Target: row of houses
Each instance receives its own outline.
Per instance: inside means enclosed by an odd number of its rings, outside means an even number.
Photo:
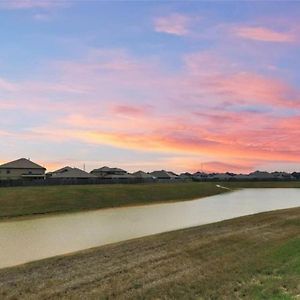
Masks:
[[[272,172],[273,173],[258,171],[248,174],[220,173],[211,173],[197,172],[192,174],[187,172],[179,174],[175,174],[174,172],[162,170],[150,172],[136,171],[138,172],[131,173],[119,168],[111,168],[106,166],[93,170],[89,173],[81,169],[67,166],[52,172],[46,173],[46,168],[25,158],[23,158],[0,165],[0,180],[27,180],[48,179],[48,178],[60,180],[76,179],[85,180],[101,179],[112,180],[116,180],[120,181],[125,180],[156,181],[176,181],[174,180],[187,181],[191,180],[198,181],[214,181],[249,180],[300,180],[300,173]]]
[[[300,179],[300,173],[295,172],[291,173],[283,172],[277,172],[256,171],[248,174],[236,174],[227,172],[225,173],[210,173],[210,174],[199,172],[196,173],[191,175],[194,180],[199,181],[209,181],[213,180],[218,181],[243,181],[250,180],[248,181],[259,180],[296,180]]]
[[[98,178],[114,180],[127,180],[140,179],[145,181],[158,180],[169,180],[179,178],[175,173],[162,170],[149,173],[139,171],[131,173],[119,168],[111,168],[106,166],[93,170],[89,173],[81,169],[67,166],[59,169],[55,171],[46,173],[46,168],[26,158],[23,158],[0,165],[0,180],[19,180],[21,179],[26,180],[49,179],[47,178],[56,179],[94,179]]]

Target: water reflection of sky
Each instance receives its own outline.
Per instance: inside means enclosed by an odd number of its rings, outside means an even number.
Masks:
[[[6,267],[44,258],[76,251],[133,238],[204,224],[265,211],[294,207],[300,206],[300,189],[247,189],[220,195],[197,200],[167,204],[109,209],[54,216],[36,218],[29,220],[24,220],[0,223],[0,267]]]

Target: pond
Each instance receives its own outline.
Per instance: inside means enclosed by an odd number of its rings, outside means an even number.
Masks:
[[[228,193],[190,201],[142,206],[107,209],[75,213],[46,216],[23,220],[0,222],[0,268],[12,266],[32,261],[116,242],[163,232],[205,224],[246,215],[273,210],[300,206],[300,189],[278,189],[246,189]]]

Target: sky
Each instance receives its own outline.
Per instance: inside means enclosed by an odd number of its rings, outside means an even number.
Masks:
[[[68,165],[89,170],[105,165],[124,168],[128,171],[166,169],[178,172],[191,171],[247,173],[256,170],[300,171],[300,54],[300,1],[130,1],[0,0],[0,163],[24,157],[46,166],[49,171]]]

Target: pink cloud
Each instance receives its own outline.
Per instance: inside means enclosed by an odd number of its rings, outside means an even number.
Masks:
[[[267,28],[262,27],[240,26],[242,27],[235,28],[233,31],[235,35],[242,38],[260,41],[267,42],[276,42],[280,43],[293,42],[295,41],[295,37],[292,33],[286,32],[280,32],[272,30]]]
[[[112,113],[113,113],[126,116],[134,116],[132,117],[149,114],[152,108],[150,105],[146,106],[142,106],[124,105],[113,105],[111,109]]]
[[[208,54],[198,53],[186,56],[186,73],[182,82],[183,86],[182,89],[189,92],[190,96],[205,98],[213,98],[214,103],[223,102],[234,104],[266,104],[277,105],[287,107],[295,107],[300,105],[300,91],[291,86],[282,80],[278,78],[269,77],[235,67],[233,67],[230,63]]]
[[[111,145],[120,148],[133,149],[142,151],[159,152],[164,152],[170,155],[174,154],[205,155],[217,157],[224,162],[239,158],[240,161],[254,160],[272,160],[295,161],[299,160],[298,150],[300,145],[296,138],[298,130],[296,119],[291,127],[287,127],[285,119],[279,120],[273,117],[244,115],[238,122],[237,114],[231,117],[224,128],[212,120],[204,121],[203,119],[192,121],[187,118],[180,120],[171,117],[167,118],[154,118],[140,115],[135,117],[134,124],[114,116],[115,127],[104,120],[100,123],[89,124],[87,118],[79,130],[76,122],[69,129],[63,129],[62,124],[53,125],[47,128],[36,129],[35,132],[39,138],[52,136],[53,140],[75,139],[86,143]],[[290,135],[287,130],[293,127],[295,134]],[[242,169],[240,162],[234,170]],[[249,128],[249,123],[255,124]],[[225,114],[220,112],[220,117]],[[93,123],[93,117],[89,120]]]
[[[9,91],[7,92],[15,91],[16,89],[16,85],[13,83],[9,81],[2,78],[0,78],[0,92],[3,91]]]
[[[255,166],[255,164],[243,161],[244,162],[233,162],[227,163],[215,161],[208,161],[198,167],[198,171],[199,169],[200,171],[202,166],[203,171],[210,173],[211,172],[221,172],[219,173],[226,172],[245,173],[249,172],[249,170],[253,170]]]
[[[154,21],[154,28],[156,32],[160,32],[173,35],[182,36],[187,35],[189,32],[190,19],[188,16],[176,13],[170,15],[162,17],[157,17]]]
[[[232,96],[236,98],[239,102],[246,103],[256,102],[257,103],[275,104],[286,106],[293,106],[296,104],[300,105],[300,99],[299,95],[293,95],[295,94],[292,88],[280,80],[276,79],[269,78],[253,73],[246,73],[237,73],[224,78],[219,78],[220,80],[217,88],[220,93],[224,93]],[[295,102],[294,97],[298,97],[298,101]]]
[[[148,152],[156,152],[171,156],[183,155],[192,157],[188,162],[187,158],[181,168],[192,166],[196,156],[205,156],[205,161],[210,162],[211,170],[223,170],[227,167],[233,170],[240,170],[254,166],[256,161],[299,161],[300,143],[297,138],[299,118],[283,117],[270,114],[255,113],[241,110],[244,105],[266,105],[278,110],[288,107],[299,110],[299,91],[282,80],[265,76],[237,67],[232,67],[230,62],[200,53],[188,56],[184,62],[184,67],[176,72],[167,73],[158,61],[149,63],[126,54],[100,52],[79,61],[58,62],[55,66],[56,78],[52,80],[27,81],[15,83],[10,93],[14,109],[25,110],[34,117],[37,111],[46,112],[50,121],[43,121],[41,125],[36,125],[21,134],[22,138],[53,143],[71,140],[79,141],[84,144],[105,145]],[[1,104],[11,102],[0,99]]]

